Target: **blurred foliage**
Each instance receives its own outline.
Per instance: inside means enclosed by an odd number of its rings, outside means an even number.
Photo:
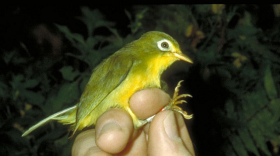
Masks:
[[[32,56],[32,52],[22,42],[18,48],[1,53],[4,72],[0,77],[0,95],[2,99],[0,125],[0,135],[2,139],[0,151],[1,155],[70,155],[73,139],[68,139],[67,127],[54,122],[46,125],[25,138],[20,138],[24,130],[45,117],[64,108],[71,106],[77,102],[91,74],[92,69],[102,60],[127,43],[137,38],[141,34],[150,30],[157,30],[166,32],[178,40],[182,50],[193,58],[195,63],[188,71],[184,71],[171,77],[169,83],[177,84],[179,77],[187,80],[182,89],[190,92],[194,98],[190,100],[187,106],[194,114],[194,118],[190,122],[189,128],[194,144],[197,155],[212,155],[273,156],[280,155],[279,149],[280,145],[280,99],[279,94],[280,74],[280,35],[279,31],[280,5],[236,5],[209,4],[205,5],[178,5],[134,6],[129,10],[123,10],[127,17],[118,17],[130,19],[127,25],[129,32],[126,37],[121,36],[115,22],[106,20],[106,16],[96,9],[91,10],[87,7],[81,7],[82,16],[77,18],[86,28],[86,33],[74,33],[69,26],[54,24],[64,40],[65,48],[62,54],[53,58],[45,57],[40,58]]]
[[[54,58],[45,57],[37,60],[31,56],[22,55],[22,52],[29,53],[28,49],[23,49],[19,48],[10,52],[6,51],[2,55],[5,67],[14,69],[24,67],[18,71],[8,70],[5,74],[1,75],[0,88],[0,93],[3,105],[1,105],[1,136],[5,140],[1,145],[1,155],[70,155],[73,139],[68,140],[67,127],[56,123],[51,123],[47,126],[33,133],[25,138],[21,138],[21,135],[24,130],[45,117],[64,108],[68,107],[78,102],[80,96],[91,74],[92,69],[103,59],[121,47],[126,43],[125,38],[121,38],[113,27],[114,23],[105,20],[105,17],[97,10],[91,10],[86,7],[81,7],[82,17],[78,17],[86,26],[88,34],[84,35],[77,33],[72,33],[68,27],[63,25],[55,24],[57,28],[66,39],[65,44],[69,45],[71,51],[65,53],[61,56]],[[97,29],[105,26],[107,32],[111,34],[107,36],[95,34]]]

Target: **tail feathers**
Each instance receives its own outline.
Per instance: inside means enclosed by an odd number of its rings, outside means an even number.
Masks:
[[[65,109],[52,115],[51,115],[48,117],[42,120],[36,124],[31,127],[26,131],[22,134],[22,137],[26,136],[39,127],[52,120],[64,120],[68,117],[64,116],[60,116],[66,113],[71,113],[72,115],[71,111],[75,109],[76,109],[77,106],[75,104],[75,106]],[[70,121],[66,120],[69,122],[64,122],[62,123],[69,124],[70,124]]]

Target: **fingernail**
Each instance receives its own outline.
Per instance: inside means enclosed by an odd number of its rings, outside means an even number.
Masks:
[[[165,131],[169,138],[172,139],[176,140],[179,139],[179,136],[177,127],[176,122],[175,115],[173,111],[170,111],[170,112],[164,120],[164,123],[163,121]]]
[[[109,122],[105,124],[97,134],[98,138],[99,137],[102,135],[108,133],[106,132],[119,131],[122,129],[118,123],[114,122]]]

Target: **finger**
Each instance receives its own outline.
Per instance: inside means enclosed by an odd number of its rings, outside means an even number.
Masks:
[[[117,156],[124,156],[122,155],[128,156],[143,155],[147,155],[147,146],[146,135],[142,130],[140,134],[141,135],[139,135],[131,141],[129,142],[127,146],[121,153],[117,154]]]
[[[188,151],[193,155],[195,155],[195,154],[192,142],[190,136],[188,132],[188,130],[183,117],[181,114],[177,113],[175,113],[176,120],[177,122],[179,135],[182,139],[183,142]]]
[[[72,149],[72,156],[108,156],[111,155],[103,151],[99,148],[97,146],[95,143],[95,130],[93,129],[82,132],[78,135],[75,140]]]
[[[150,88],[148,89],[140,90],[133,94],[129,101],[131,110],[132,110],[139,119],[145,119],[157,113],[165,106],[170,102],[170,96],[166,93],[160,89],[156,88]]]
[[[102,115],[99,118],[96,125],[96,136],[95,140],[98,147],[104,151],[113,154],[118,153],[125,149],[126,146],[128,142],[135,132],[134,131],[132,120],[128,113],[123,110],[119,109],[110,109],[110,110],[106,112]]]
[[[153,120],[150,125],[149,133],[148,150],[148,154],[152,156],[170,155],[174,155],[178,156],[183,155],[188,156],[193,155],[189,149],[187,149],[182,139],[181,138],[179,130],[177,126],[177,123],[176,118],[173,111],[168,110],[158,113]]]

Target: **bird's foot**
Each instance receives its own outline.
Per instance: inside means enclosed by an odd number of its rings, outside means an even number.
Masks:
[[[177,106],[178,104],[187,103],[185,100],[180,100],[181,98],[192,97],[190,94],[183,94],[179,95],[179,88],[181,87],[181,83],[184,81],[182,80],[180,81],[179,81],[176,87],[174,92],[173,97],[171,100],[171,102],[166,106],[159,111],[163,111],[169,109],[167,110],[172,110],[177,112],[181,114],[182,114],[185,119],[190,119],[194,116],[191,114],[190,116],[188,113],[178,106]],[[155,116],[155,115],[152,116],[144,120],[141,120],[141,122],[139,122],[139,125],[141,125],[141,126],[145,124],[151,122]],[[140,127],[140,126],[136,126],[136,127]]]
[[[186,103],[188,103],[184,100],[180,100],[181,98],[192,97],[190,94],[183,94],[179,95],[179,89],[181,86],[181,82],[182,84],[183,80],[180,81],[179,81],[174,91],[173,97],[171,101],[167,106],[162,109],[162,110],[166,110],[166,109],[175,111],[181,114],[182,114],[185,119],[190,119],[194,116],[192,114],[190,115],[180,107],[176,105]]]

